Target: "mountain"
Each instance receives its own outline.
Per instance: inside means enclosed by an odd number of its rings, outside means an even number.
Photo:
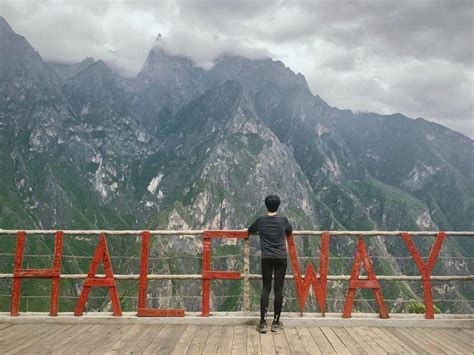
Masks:
[[[157,46],[151,50],[142,69],[135,79],[124,79],[104,62],[88,57],[78,64],[48,63],[0,17],[0,163],[0,228],[85,229],[89,228],[240,229],[248,225],[263,210],[262,199],[267,193],[276,192],[282,197],[282,209],[297,229],[404,230],[472,230],[474,226],[473,140],[449,129],[422,119],[414,120],[399,114],[386,116],[370,113],[358,114],[331,106],[310,90],[303,75],[294,73],[281,62],[268,59],[253,60],[229,55],[218,57],[210,71],[199,68],[188,58],[172,55]],[[150,273],[195,273],[200,271],[200,243],[192,238],[153,239],[152,255],[159,258],[151,266]],[[378,274],[418,273],[403,243],[393,238],[371,238],[368,243]],[[187,310],[198,310],[200,287],[176,281],[157,281],[161,288],[149,290],[154,306],[185,306]],[[454,237],[443,249],[435,272],[449,274],[472,274],[473,266],[466,257],[473,254],[474,243]],[[452,282],[434,289],[436,302],[444,312],[472,312],[473,287],[459,282]],[[139,240],[135,238],[109,238],[115,273],[138,273]],[[73,238],[65,244],[67,254],[63,270],[69,273],[84,273],[98,238]],[[349,273],[355,242],[349,238],[334,238],[331,242],[330,274]],[[392,283],[383,287],[391,310],[403,310],[407,299],[421,295],[420,283]],[[213,291],[213,308],[221,310],[235,309],[239,304],[240,282],[220,281]],[[233,269],[240,266],[240,246],[230,241],[216,243],[215,269]],[[299,253],[305,257],[317,255],[319,241],[314,238],[297,238]],[[340,309],[346,285],[336,282],[329,289],[330,309]],[[11,272],[14,242],[8,239],[2,246],[0,269]],[[37,237],[29,245],[29,253],[46,254],[51,250],[51,238]],[[81,283],[67,282],[64,287],[64,310],[70,310]],[[120,285],[124,307],[136,307],[135,287],[129,283]],[[48,282],[38,289],[36,280],[24,290],[35,296],[48,295]],[[363,293],[356,306],[361,310],[371,310],[374,305],[370,294]],[[91,302],[91,310],[108,308],[107,300],[100,297]],[[430,238],[417,242],[425,255],[430,251]],[[48,263],[32,256],[30,262],[44,267]],[[295,310],[297,305],[290,296],[285,308]],[[258,240],[252,240],[252,254],[257,256]],[[253,256],[252,273],[258,273],[257,257]],[[43,308],[47,298],[32,307]],[[0,303],[0,309],[9,308],[5,303]],[[251,285],[258,292],[259,284]]]

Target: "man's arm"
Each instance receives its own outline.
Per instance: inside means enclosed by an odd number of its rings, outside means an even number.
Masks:
[[[292,225],[291,225],[286,217],[285,218],[285,234],[288,235],[292,233],[293,229]]]
[[[248,227],[248,231],[250,234],[254,234],[258,232],[258,223],[257,225],[258,220],[259,219],[255,220],[255,222],[251,224],[252,225]]]

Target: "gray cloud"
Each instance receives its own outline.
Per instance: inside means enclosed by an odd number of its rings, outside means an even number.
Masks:
[[[69,1],[61,3],[54,1],[0,0],[0,11],[17,33],[24,35],[46,60],[76,62],[87,56],[103,59],[127,75],[137,75],[158,33],[162,33],[161,45],[172,53],[190,57],[199,65],[209,69],[214,58],[225,52],[256,58],[269,56],[281,60],[292,69],[305,75],[312,90],[333,105],[343,108],[384,113],[400,112],[411,117],[424,117],[474,137],[473,96],[474,79],[473,62],[473,4],[471,0],[363,1],[252,1],[184,0],[144,1]]]

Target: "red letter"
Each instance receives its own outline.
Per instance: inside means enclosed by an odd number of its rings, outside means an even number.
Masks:
[[[158,309],[146,308],[147,291],[148,269],[149,247],[150,235],[149,231],[144,231],[142,234],[142,244],[141,257],[139,289],[138,303],[138,307],[137,316],[142,317],[184,317],[184,309]]]
[[[212,272],[210,268],[211,258],[211,238],[248,238],[248,232],[244,231],[203,231],[203,257],[202,280],[202,316],[209,316],[210,292],[210,279],[240,279],[241,276],[239,272]]]
[[[17,236],[16,252],[13,277],[12,297],[11,306],[11,316],[19,316],[19,304],[21,284],[21,278],[53,278],[50,311],[50,316],[57,316],[58,303],[59,297],[59,286],[63,237],[63,232],[59,231],[55,232],[54,258],[53,269],[22,269],[25,235],[25,231],[18,231]]]
[[[358,244],[352,271],[349,283],[348,295],[347,296],[343,312],[343,318],[350,318],[355,294],[357,288],[371,288],[379,307],[380,318],[388,318],[388,313],[385,306],[379,283],[375,275],[370,259],[366,250],[362,235],[359,238]],[[363,280],[359,279],[361,263],[363,262],[368,276],[368,280]]]
[[[446,235],[444,232],[439,232],[437,236],[426,264],[424,263],[422,258],[408,233],[402,233],[401,235],[417,266],[421,274],[422,278],[424,294],[426,314],[426,319],[434,319],[434,309],[432,297],[431,281],[430,279],[431,273],[435,265],[437,257],[442,246],[444,239]]]
[[[328,266],[329,240],[329,232],[323,232],[321,241],[320,264],[320,277],[318,278],[316,274],[312,263],[310,262],[307,267],[304,281],[302,278],[299,265],[298,258],[293,237],[293,235],[288,235],[287,240],[293,273],[296,284],[296,291],[301,313],[301,316],[303,314],[306,301],[309,291],[310,286],[312,286],[314,294],[323,316],[325,315],[327,278]]]
[[[101,233],[99,242],[90,267],[89,272],[83,286],[83,289],[80,295],[74,314],[76,316],[80,316],[83,314],[83,310],[88,298],[91,287],[109,287],[109,295],[111,299],[114,316],[122,316],[121,308],[116,287],[115,280],[111,265],[110,258],[106,241],[105,234]],[[104,265],[105,277],[95,277],[101,258]]]

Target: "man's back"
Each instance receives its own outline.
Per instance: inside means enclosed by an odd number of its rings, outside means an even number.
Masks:
[[[258,232],[260,237],[262,258],[286,258],[287,255],[285,235],[292,232],[292,227],[285,216],[271,215],[266,215],[257,218],[257,219],[248,229],[249,233],[254,233]]]

